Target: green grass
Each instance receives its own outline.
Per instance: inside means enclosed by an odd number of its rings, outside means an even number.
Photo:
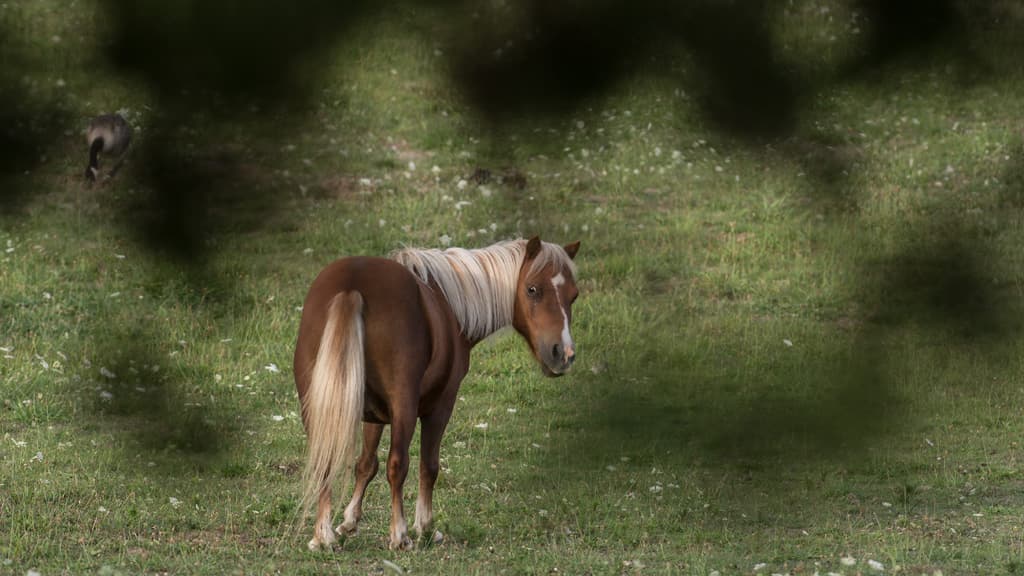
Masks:
[[[874,573],[867,560],[884,563],[886,573],[991,574],[1024,571],[1021,339],[1012,321],[1022,290],[1020,213],[1007,205],[1019,152],[1020,79],[959,91],[952,73],[937,69],[878,83],[843,85],[819,96],[796,138],[770,147],[747,147],[704,129],[687,98],[666,81],[638,78],[563,120],[516,125],[494,142],[449,86],[427,23],[404,8],[345,43],[308,108],[259,113],[217,134],[217,146],[200,137],[202,119],[181,135],[203,160],[225,147],[241,156],[246,176],[230,209],[247,216],[210,234],[211,256],[201,269],[185,269],[146,252],[119,220],[121,207],[144,193],[129,171],[102,188],[81,186],[85,151],[78,132],[92,113],[127,107],[142,128],[136,147],[146,147],[146,124],[161,113],[143,88],[117,79],[97,84],[79,68],[96,57],[95,38],[77,26],[95,19],[91,2],[71,8],[40,2],[7,4],[0,21],[18,22],[44,64],[26,82],[74,119],[39,170],[24,177],[33,197],[21,215],[1,221],[0,248],[0,573],[391,573],[385,559],[412,573]],[[438,246],[442,234],[467,247],[534,233],[553,241],[583,240],[574,330],[581,357],[571,377],[544,380],[516,335],[504,332],[478,346],[444,445],[435,508],[444,544],[402,554],[387,551],[387,483],[381,476],[370,487],[361,532],[328,554],[307,552],[308,528],[293,530],[304,442],[291,376],[291,353],[305,290],[322,266],[341,255],[386,253],[404,244]],[[918,308],[930,293],[903,295],[886,288],[916,254],[926,260],[948,238],[976,252],[997,312],[995,337],[969,332],[974,324],[936,318]],[[799,10],[779,32],[793,35],[792,58],[826,69],[835,54],[798,24],[821,14]],[[526,189],[499,184],[459,186],[478,166],[526,174]],[[837,159],[850,169],[835,199],[812,172]],[[839,53],[857,40],[830,20]],[[417,488],[410,480],[405,493],[410,517]]]

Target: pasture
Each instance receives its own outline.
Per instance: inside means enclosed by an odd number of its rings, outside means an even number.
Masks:
[[[791,139],[753,144],[724,137],[693,112],[692,96],[663,77],[642,74],[567,115],[504,126],[498,138],[446,82],[445,47],[429,40],[436,14],[404,6],[355,31],[321,73],[315,99],[292,107],[266,109],[254,104],[210,134],[200,113],[173,135],[195,162],[216,169],[226,153],[242,160],[227,194],[204,214],[206,258],[190,265],[146,249],[126,223],[147,216],[137,204],[148,192],[133,179],[161,106],[144,87],[96,64],[103,26],[93,2],[9,1],[0,5],[0,18],[39,58],[37,73],[16,80],[66,117],[63,133],[35,170],[18,177],[29,193],[22,208],[0,218],[0,574],[204,574],[998,574],[1024,571],[1024,372],[1020,326],[1024,249],[1020,207],[1022,80],[1016,75],[965,87],[953,69],[933,65],[820,91]],[[304,294],[322,266],[343,255],[383,255],[403,246],[478,246],[536,234],[552,242],[582,241],[573,329],[579,357],[570,376],[545,379],[520,338],[508,330],[477,345],[441,450],[442,470],[434,496],[436,524],[446,541],[409,552],[387,551],[388,489],[382,474],[369,487],[360,533],[325,553],[307,551],[311,520],[295,529],[305,442],[290,368]],[[792,36],[791,57],[823,67],[857,42],[857,21],[837,3],[799,5],[778,28]],[[138,131],[127,168],[106,184],[88,187],[82,177],[88,153],[80,133],[92,115],[121,109]],[[405,506],[414,504],[417,439]]]

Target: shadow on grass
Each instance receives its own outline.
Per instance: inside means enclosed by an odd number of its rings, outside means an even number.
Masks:
[[[100,367],[98,379],[77,384],[80,405],[87,409],[95,420],[113,423],[133,440],[126,445],[129,450],[143,449],[152,452],[179,456],[200,465],[218,455],[235,441],[233,421],[213,407],[206,404],[207,399],[191,396],[188,391],[191,380],[212,378],[200,368],[190,368],[168,359],[160,340],[142,325],[109,338],[96,354],[96,366]]]
[[[929,239],[910,242],[896,255],[865,260],[859,300],[866,312],[850,326],[724,317],[708,334],[692,326],[710,325],[681,311],[648,310],[648,326],[635,326],[617,340],[630,345],[603,350],[607,372],[577,374],[573,387],[584,388],[555,416],[558,427],[569,432],[570,442],[553,450],[551,469],[570,461],[581,471],[599,469],[627,454],[644,464],[688,467],[698,463],[729,468],[789,466],[801,462],[849,461],[916,426],[926,409],[936,408],[928,397],[946,387],[957,387],[960,395],[989,394],[994,385],[983,366],[1007,366],[1021,338],[1021,307],[1012,282],[1000,280],[1008,271],[999,268],[992,249],[981,242],[969,242],[970,231],[945,232],[942,223],[929,228]],[[942,369],[926,364],[944,356],[979,360],[947,377],[934,375]],[[956,411],[956,405],[937,406],[938,410]]]
[[[40,97],[36,86],[31,84],[26,71],[40,69],[41,60],[27,44],[16,39],[25,36],[4,18],[0,16],[0,58],[4,64],[0,68],[0,150],[0,219],[18,217],[30,200],[34,189],[31,174],[59,144],[62,134],[69,122],[69,114],[60,104]]]

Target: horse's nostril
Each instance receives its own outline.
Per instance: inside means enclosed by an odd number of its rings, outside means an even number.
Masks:
[[[555,344],[552,349],[552,358],[556,359],[560,359],[562,355],[562,348],[560,344]]]

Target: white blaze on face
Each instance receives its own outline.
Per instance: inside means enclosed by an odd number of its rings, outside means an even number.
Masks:
[[[569,328],[569,321],[564,307],[562,304],[559,291],[559,287],[565,283],[565,277],[560,273],[551,278],[551,282],[554,288],[556,299],[563,317],[563,326],[561,334],[562,345],[566,355],[574,354],[574,348],[572,339]]]

